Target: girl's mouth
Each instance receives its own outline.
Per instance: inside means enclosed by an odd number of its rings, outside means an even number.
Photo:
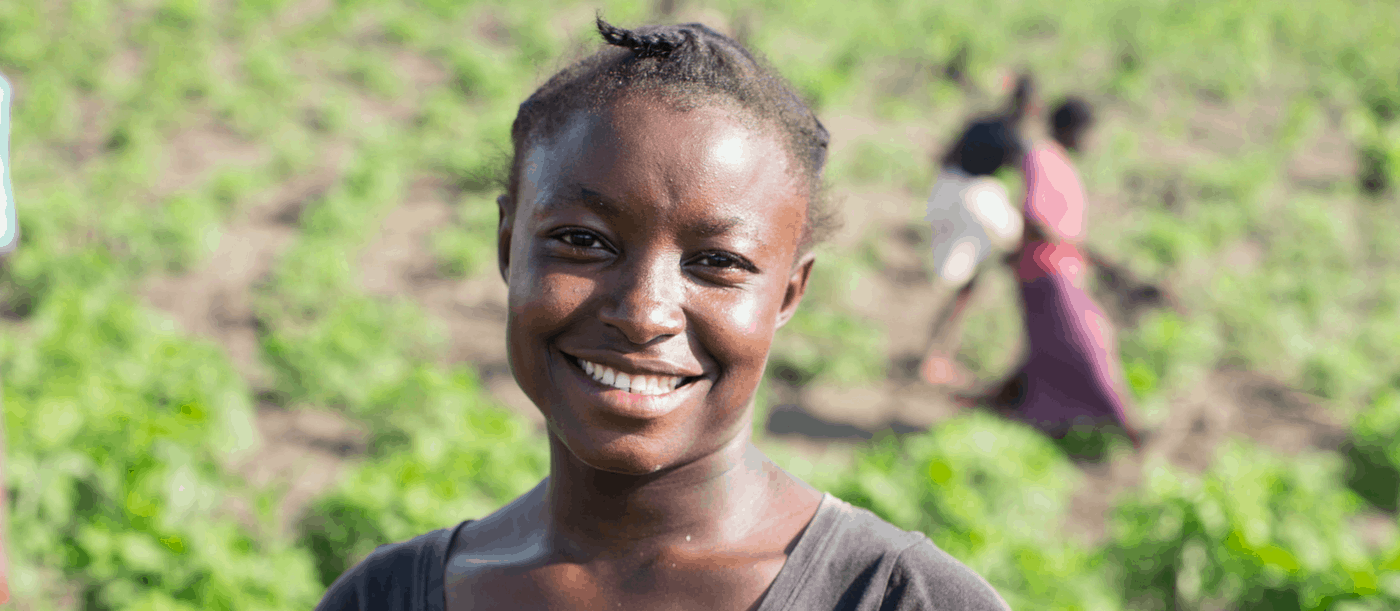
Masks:
[[[606,387],[644,396],[656,396],[668,394],[675,390],[702,378],[703,376],[684,377],[623,372],[608,366],[584,360],[565,354],[566,360],[596,382]]]

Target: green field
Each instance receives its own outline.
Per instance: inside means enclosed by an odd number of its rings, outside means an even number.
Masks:
[[[1360,611],[1400,608],[1400,356],[1400,44],[1400,5],[1382,1],[1029,3],[641,1],[551,4],[454,0],[9,0],[0,3],[0,70],[14,85],[11,170],[21,227],[19,248],[0,262],[0,380],[3,390],[10,582],[16,609],[310,609],[333,578],[376,546],[483,515],[533,485],[545,471],[545,441],[504,366],[503,288],[492,264],[496,192],[516,105],[567,60],[595,47],[594,10],[621,25],[699,19],[770,57],[813,103],[834,137],[829,177],[846,226],[821,252],[810,297],[779,338],[758,410],[793,402],[875,432],[873,441],[824,448],[760,432],[760,445],[797,474],[906,528],[919,529],[989,579],[1016,609],[1095,610],[1255,609]],[[1085,463],[1033,432],[981,414],[952,415],[905,371],[931,314],[922,210],[934,176],[931,157],[971,113],[991,109],[997,69],[1030,66],[1049,94],[1084,93],[1100,110],[1099,144],[1080,165],[1090,194],[1090,245],[1141,281],[1167,287],[1182,309],[1114,309],[1136,416],[1152,434],[1145,452]],[[998,377],[1017,359],[1022,323],[1009,276],[993,273],[968,320],[960,359],[983,380]],[[894,417],[857,411],[870,403],[923,415],[928,432],[899,436],[881,432]]]

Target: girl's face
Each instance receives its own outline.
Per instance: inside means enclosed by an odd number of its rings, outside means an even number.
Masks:
[[[797,258],[808,203],[804,187],[788,172],[788,153],[773,136],[749,128],[725,106],[703,106],[683,113],[649,98],[632,95],[598,112],[579,112],[554,139],[528,147],[514,204],[503,201],[499,240],[500,265],[509,286],[508,346],[513,372],[522,389],[542,412],[552,433],[583,463],[610,472],[642,474],[693,460],[718,449],[750,426],[748,405],[761,379],[775,330],[789,319],[802,297],[813,257]]]

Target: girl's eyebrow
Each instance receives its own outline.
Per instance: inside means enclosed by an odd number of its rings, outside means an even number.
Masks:
[[[705,238],[709,238],[725,234],[743,223],[744,219],[736,216],[732,216],[725,218],[711,218],[703,219],[691,224],[687,229]]]
[[[615,217],[621,215],[621,208],[610,198],[596,191],[583,187],[578,187],[572,194],[548,199],[544,204],[537,209],[536,216],[543,216],[558,208],[572,204],[582,204],[601,216],[608,217]],[[569,193],[569,190],[562,190],[563,193]]]
[[[610,197],[586,187],[578,186],[572,196],[553,198],[540,207],[539,214],[544,215],[556,208],[571,204],[582,204],[601,216],[615,218],[623,214],[620,206]],[[730,216],[725,218],[710,218],[702,219],[690,224],[687,229],[703,238],[710,238],[725,234],[744,223],[745,219],[739,216]],[[569,189],[562,192],[568,193]]]

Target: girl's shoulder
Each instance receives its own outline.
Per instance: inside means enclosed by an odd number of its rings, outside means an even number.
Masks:
[[[794,551],[770,595],[774,597],[772,606],[766,603],[762,609],[837,609],[855,611],[882,609],[963,609],[973,611],[1005,611],[1009,607],[982,577],[941,549],[923,533],[902,530],[865,509],[856,507],[833,497],[826,497],[823,506]]]
[[[902,551],[893,565],[885,589],[885,602],[897,601],[894,605],[881,608],[906,609],[962,609],[974,611],[1010,611],[1007,603],[983,577],[947,553],[926,538]]]
[[[443,570],[449,546],[456,533],[473,521],[467,520],[453,528],[438,529],[404,541],[379,546],[365,558],[340,576],[329,588],[317,606],[315,611],[365,611],[370,610],[403,611],[441,611],[443,607]]]

